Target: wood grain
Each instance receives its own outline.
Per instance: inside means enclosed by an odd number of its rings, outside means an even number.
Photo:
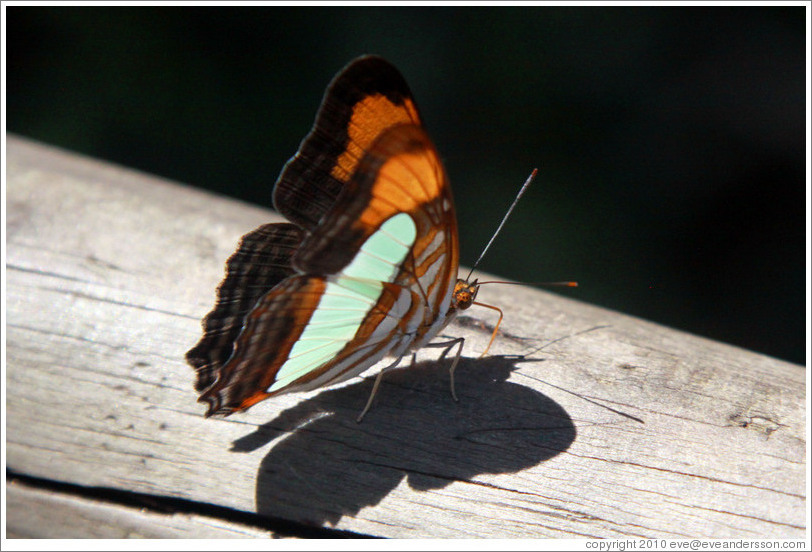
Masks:
[[[517,286],[484,286],[478,298],[505,309],[504,331],[488,357],[477,359],[489,339],[490,311],[471,309],[447,334],[466,337],[465,357],[457,370],[458,404],[448,391],[448,361],[434,362],[437,350],[422,350],[414,367],[387,374],[371,411],[360,425],[353,421],[370,393],[370,377],[351,380],[346,386],[308,394],[281,396],[227,419],[203,419],[184,354],[199,338],[201,317],[211,308],[225,262],[243,233],[278,217],[272,212],[10,136],[7,145],[7,420],[7,469],[47,480],[187,499],[312,525],[386,537],[512,537],[803,538],[806,530],[805,373],[802,367],[540,291]],[[83,528],[79,517],[60,523],[70,537]],[[10,523],[9,532],[37,530]]]

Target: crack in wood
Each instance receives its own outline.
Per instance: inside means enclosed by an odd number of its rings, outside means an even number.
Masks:
[[[281,518],[275,518],[232,508],[180,498],[149,494],[102,487],[90,487],[49,479],[34,477],[6,469],[7,485],[12,485],[17,481],[31,487],[74,496],[129,508],[146,509],[155,513],[170,515],[178,514],[197,515],[218,519],[266,531],[280,535],[303,538],[330,538],[334,539],[349,538],[358,539],[375,538],[374,536],[343,530],[311,526]]]

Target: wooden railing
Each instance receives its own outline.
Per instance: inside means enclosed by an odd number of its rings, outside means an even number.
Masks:
[[[803,538],[806,530],[805,373],[802,367],[519,285],[482,288],[479,299],[503,307],[507,317],[490,357],[476,358],[490,337],[491,311],[472,309],[446,332],[467,337],[465,356],[457,370],[457,404],[448,391],[448,361],[435,361],[436,350],[421,351],[416,366],[387,374],[373,407],[361,424],[354,422],[370,391],[371,378],[357,378],[344,387],[274,398],[228,419],[204,419],[183,354],[199,338],[201,317],[211,308],[224,265],[242,233],[277,218],[273,212],[10,136],[7,149],[6,289],[7,515],[8,537],[179,536],[364,535],[391,537],[510,537]]]

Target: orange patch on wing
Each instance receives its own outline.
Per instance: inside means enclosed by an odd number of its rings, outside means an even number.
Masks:
[[[260,391],[242,400],[242,401],[235,411],[242,411],[267,398],[271,396],[271,394],[263,391]]]
[[[361,215],[360,220],[361,224],[373,227],[379,226],[381,222],[399,212],[415,212],[421,209],[424,204],[432,202],[442,194],[444,176],[436,154],[430,144],[426,144],[426,149],[397,155],[388,159],[381,168],[372,190],[372,198],[368,206]]]
[[[399,105],[391,102],[384,94],[374,94],[366,97],[353,106],[353,112],[347,130],[349,138],[346,151],[339,156],[330,174],[341,181],[346,182],[355,171],[360,160],[378,136],[385,130],[395,125],[406,123],[420,124],[418,112],[413,102],[407,98]]]

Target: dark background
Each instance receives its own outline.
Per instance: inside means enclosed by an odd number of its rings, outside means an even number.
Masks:
[[[559,293],[796,362],[806,363],[805,338],[805,11],[803,7],[687,7],[341,8],[312,7],[70,8],[11,7],[7,9],[7,131],[268,206],[275,177],[310,128],[326,85],[336,72],[357,55],[378,52],[398,66],[408,80],[451,178],[457,204],[464,265],[473,263],[531,168],[540,167],[540,176],[479,268],[510,278],[527,281],[579,280],[581,287]]]

